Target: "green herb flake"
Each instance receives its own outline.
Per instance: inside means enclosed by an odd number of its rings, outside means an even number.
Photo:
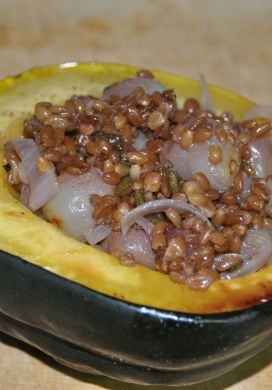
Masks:
[[[134,223],[132,227],[133,229],[138,230],[143,230],[141,226],[137,223]]]
[[[127,194],[130,191],[132,182],[130,177],[128,176],[127,176],[123,178],[120,183],[116,186],[115,190],[115,194],[119,196],[123,196]]]
[[[128,165],[129,167],[130,163],[126,155],[123,151],[122,147],[119,141],[119,137],[111,134],[112,135],[107,135],[107,138],[110,143],[113,147],[115,151],[119,156],[121,160],[122,164],[127,165]]]
[[[165,175],[168,181],[169,187],[172,194],[174,194],[180,192],[179,180],[178,179],[175,169],[170,165],[166,167],[165,168]]]
[[[145,203],[145,199],[144,196],[145,192],[144,189],[137,189],[134,194],[136,203],[137,207],[138,206],[144,203]]]
[[[160,219],[161,221],[161,215],[159,214],[153,214],[151,215],[150,215],[146,217],[151,223],[156,224]]]

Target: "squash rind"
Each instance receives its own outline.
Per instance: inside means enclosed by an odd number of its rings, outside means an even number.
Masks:
[[[136,305],[101,294],[58,276],[30,263],[3,252],[0,255],[0,267],[7,272],[0,272],[0,285],[3,290],[0,297],[0,330],[38,348],[69,367],[92,374],[101,374],[127,382],[146,384],[186,385],[203,381],[224,373],[251,357],[272,342],[272,301],[245,310],[211,315],[197,315],[166,311]]]

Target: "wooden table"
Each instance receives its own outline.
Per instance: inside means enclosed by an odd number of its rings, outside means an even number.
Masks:
[[[144,67],[152,67],[170,71],[193,78],[198,78],[200,73],[204,73],[209,82],[231,89],[259,103],[272,105],[272,46],[271,42],[272,30],[272,2],[268,0],[229,0],[225,2],[217,0],[129,0],[102,0],[98,1],[50,0],[1,0],[0,27],[0,77],[37,65],[65,62],[73,60],[114,62],[134,64]],[[62,367],[49,358],[20,343],[1,335],[0,342],[0,389],[7,390],[55,389],[74,390],[114,389],[141,390],[141,386],[124,384],[109,379],[84,375]],[[223,390],[272,389],[272,346],[226,375],[201,385],[193,385],[189,390]],[[154,386],[149,389],[164,389]]]

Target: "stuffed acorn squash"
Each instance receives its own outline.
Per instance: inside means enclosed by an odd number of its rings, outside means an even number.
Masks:
[[[1,224],[0,229],[2,250],[18,256],[59,275],[100,292],[134,303],[171,310],[195,313],[207,313],[228,311],[243,308],[270,299],[272,290],[270,266],[256,273],[230,281],[223,280],[215,282],[207,291],[193,291],[184,284],[177,285],[170,281],[165,276],[139,265],[132,267],[124,267],[115,259],[109,255],[74,240],[43,220],[23,206],[7,184],[5,168],[1,166]],[[134,76],[136,69],[118,66],[96,65],[81,65],[76,66],[51,67],[44,69],[37,69],[3,81],[1,85],[1,123],[1,145],[21,135],[24,120],[31,114],[36,103],[40,101],[51,101],[59,104],[74,94],[100,96],[105,87],[123,78]],[[211,88],[211,92],[216,109],[232,112],[237,119],[241,119],[252,103],[227,91]],[[176,92],[180,102],[186,98],[199,96],[198,82],[185,80],[177,77],[155,72],[156,78],[169,89],[173,88]]]
[[[118,259],[105,252],[77,240],[33,212],[21,202],[18,193],[8,183],[3,149],[6,143],[22,136],[23,122],[32,115],[36,102],[51,102],[62,104],[73,95],[101,96],[105,87],[121,80],[134,77],[138,69],[133,67],[109,64],[78,64],[72,63],[28,71],[16,77],[7,78],[0,83],[0,132],[1,154],[0,191],[0,330],[35,346],[72,368],[91,373],[102,374],[126,381],[147,384],[186,384],[199,382],[220,374],[241,363],[271,342],[271,329],[272,265],[255,272],[230,280],[216,280],[209,288],[199,291],[192,289],[184,283],[175,283],[166,275],[139,264],[129,267],[122,265]],[[246,111],[252,107],[253,103],[231,92],[214,87],[209,87],[216,111],[230,111],[237,120],[242,120]],[[187,99],[200,97],[199,83],[161,72],[153,71],[155,78],[168,89],[174,89],[180,105]]]

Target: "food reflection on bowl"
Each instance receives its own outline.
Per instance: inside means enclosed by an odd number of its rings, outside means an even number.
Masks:
[[[6,182],[7,171],[2,170],[0,214],[1,254],[1,330],[36,346],[65,364],[85,372],[94,372],[130,382],[145,383],[185,384],[199,382],[227,371],[259,351],[271,341],[271,302],[272,288],[270,260],[271,256],[271,238],[269,228],[269,214],[263,215],[269,207],[269,187],[263,181],[269,174],[259,170],[267,168],[261,153],[257,152],[258,162],[257,183],[251,182],[244,197],[229,192],[231,184],[245,179],[245,169],[251,170],[241,152],[243,145],[261,143],[264,149],[270,128],[267,120],[240,122],[253,104],[233,93],[213,87],[210,91],[216,114],[211,114],[210,98],[204,85],[204,109],[199,108],[199,83],[164,73],[153,71],[157,81],[135,68],[120,65],[92,64],[74,64],[69,67],[53,67],[37,69],[3,81],[0,87],[2,145],[6,144],[5,154],[11,187]],[[142,195],[146,196],[117,227],[106,226],[114,230],[95,231],[101,239],[115,235],[108,247],[112,254],[126,242],[120,241],[121,234],[131,237],[131,229],[148,245],[149,254],[137,262],[167,273],[170,277],[140,264],[128,268],[108,254],[79,241],[88,238],[73,220],[68,221],[66,229],[75,240],[31,211],[40,210],[42,197],[47,196],[50,188],[50,199],[43,212],[46,218],[65,227],[63,215],[56,215],[69,200],[65,187],[70,178],[73,174],[74,188],[78,189],[87,174],[87,195],[104,187],[99,200],[108,200],[114,185],[119,204],[138,201]],[[14,167],[19,168],[12,154],[16,153],[22,164],[25,148],[24,139],[14,141],[23,131],[23,121],[29,147],[44,150],[44,143],[53,140],[45,134],[52,128],[72,125],[64,120],[63,102],[75,94],[81,97],[68,100],[69,113],[74,119],[84,103],[88,110],[96,110],[107,126],[99,129],[81,112],[77,127],[66,129],[65,146],[81,147],[81,165],[52,164],[62,178],[57,183],[63,190],[61,198],[56,199],[53,171],[44,171],[44,155],[35,155],[41,165],[40,173],[48,175],[41,194],[23,199],[29,208],[23,206],[18,200],[26,165],[19,171],[20,181],[14,181]],[[200,223],[211,230],[209,243],[214,261],[206,267],[203,278],[203,258],[194,259],[194,273],[187,278],[171,263],[170,272],[165,271],[166,263],[160,260],[169,252],[168,263],[174,259],[170,244],[175,240],[186,244],[186,257],[195,255],[200,246],[200,241],[188,242]],[[101,157],[91,152],[107,135],[113,140],[113,132],[122,131],[125,122],[129,122],[134,133],[126,131],[128,149],[114,162],[106,153]],[[235,208],[232,218],[241,209],[251,220],[243,225],[246,218],[239,217],[239,222],[226,225],[213,221],[215,214],[196,203],[196,197],[186,190],[193,184],[202,188],[201,195],[216,208]],[[144,91],[142,86],[134,92],[132,98],[142,102],[142,123],[137,116],[134,105],[124,96],[118,96],[122,79],[132,79],[137,71],[141,82],[148,80],[157,90]],[[161,239],[166,241],[164,252],[155,245],[155,237],[148,237],[148,228],[165,224]],[[150,171],[143,172],[150,159],[141,164],[133,158],[150,156],[157,145],[158,149],[155,164]],[[260,211],[250,201],[256,187],[265,194]],[[213,131],[230,129],[229,140],[213,141]],[[143,195],[135,185],[139,165],[146,187]],[[218,239],[224,239],[225,253],[232,253],[232,260],[240,259],[240,263],[228,265]],[[200,176],[196,157],[204,142],[202,163],[205,175]],[[128,176],[133,183],[133,197],[121,191],[127,189],[125,180]],[[159,214],[159,221],[146,220],[146,203],[150,214]],[[98,101],[85,96],[101,96],[104,87],[113,84]],[[54,102],[49,124],[47,111],[52,109],[52,103],[40,103],[32,114],[36,102]],[[135,255],[121,257],[121,261],[135,263]],[[185,146],[187,134],[194,136],[194,143]],[[122,109],[130,113],[130,119],[116,110],[123,104]],[[84,161],[85,145],[89,148],[90,159]],[[175,94],[184,108],[176,109]],[[227,175],[219,169],[220,164],[229,168]],[[242,230],[247,240],[236,240]],[[198,277],[199,284],[190,282],[196,273]],[[187,163],[192,171],[187,178],[188,170],[182,170]],[[183,218],[168,210],[176,211],[178,206]],[[192,214],[198,219],[188,226]],[[131,88],[132,81],[125,81],[125,88]],[[177,162],[177,147],[183,163]],[[102,168],[104,172],[103,181],[97,171]],[[195,155],[191,157],[195,144],[199,144]],[[159,151],[158,140],[166,143]],[[168,179],[164,194],[161,184]],[[129,149],[137,141],[137,151]],[[110,143],[105,143],[100,148],[105,151]],[[111,164],[119,168],[107,172]],[[190,231],[184,240],[176,239]],[[144,153],[147,141],[151,148]],[[228,237],[222,231],[236,234]],[[93,142],[89,138],[99,132]],[[96,164],[91,172],[88,164]],[[124,150],[124,138],[119,142]],[[208,180],[210,187],[203,189]],[[244,170],[239,169],[242,160]],[[116,136],[113,143],[116,148]]]

